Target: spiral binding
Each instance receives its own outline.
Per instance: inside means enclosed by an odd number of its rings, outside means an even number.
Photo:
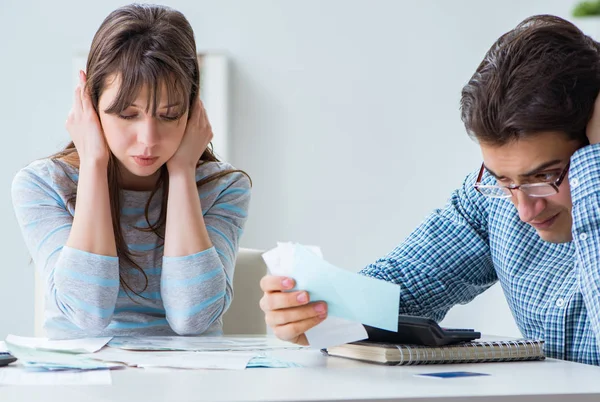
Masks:
[[[510,341],[490,341],[470,342],[453,345],[437,347],[433,347],[413,345],[381,345],[389,347],[396,347],[399,352],[399,361],[394,365],[434,364],[435,363],[464,363],[487,362],[522,361],[531,360],[540,360],[545,358],[543,351],[544,341],[537,341],[521,339]]]

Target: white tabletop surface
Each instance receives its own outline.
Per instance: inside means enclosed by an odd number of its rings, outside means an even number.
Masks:
[[[416,366],[384,366],[325,356],[314,350],[272,352],[277,357],[303,364],[304,368],[268,369],[249,369],[238,371],[214,370],[174,370],[160,369],[150,370],[133,368],[111,371],[113,385],[32,386],[0,386],[0,398],[1,402],[59,401],[63,402],[138,401],[287,401],[354,400],[474,402],[481,401],[559,401],[577,402],[600,401],[600,367],[579,364],[549,359],[539,362],[495,363]],[[490,374],[490,376],[448,379],[420,377],[415,374],[443,371],[472,371]],[[21,370],[17,366],[2,369]]]

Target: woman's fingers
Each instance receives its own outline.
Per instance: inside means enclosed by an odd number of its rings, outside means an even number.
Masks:
[[[87,86],[87,77],[83,71],[80,71],[81,93],[81,98],[82,110],[86,112],[94,112],[90,92]]]

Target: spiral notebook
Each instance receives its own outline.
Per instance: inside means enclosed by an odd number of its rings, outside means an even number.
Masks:
[[[494,362],[541,360],[545,358],[543,350],[544,340],[532,340],[518,339],[516,340],[488,341],[475,341],[443,346],[401,345],[364,341],[351,343],[328,348],[322,351],[328,355],[347,358],[369,362],[390,365],[408,365],[431,364]]]

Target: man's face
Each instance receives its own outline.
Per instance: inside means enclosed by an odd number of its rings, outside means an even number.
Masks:
[[[486,170],[495,177],[499,185],[503,185],[548,182],[554,182],[568,163],[572,155],[580,146],[577,141],[570,141],[564,134],[555,132],[544,132],[500,146],[480,144]],[[567,176],[560,185],[558,193],[547,197],[539,198],[531,197],[518,190],[513,190],[511,200],[517,209],[521,220],[533,226],[544,241],[555,243],[561,243],[571,241],[571,232],[572,220],[571,213],[572,205],[569,185]]]

